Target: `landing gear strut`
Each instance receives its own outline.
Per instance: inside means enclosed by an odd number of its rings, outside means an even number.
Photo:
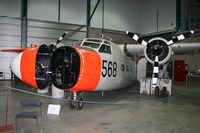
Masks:
[[[75,108],[82,109],[83,107],[83,99],[80,95],[80,93],[74,92],[73,91],[70,99],[70,106],[71,108]]]

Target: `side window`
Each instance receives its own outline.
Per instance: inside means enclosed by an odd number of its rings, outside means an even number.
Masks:
[[[126,65],[126,71],[129,72],[129,67],[130,66]]]
[[[121,71],[124,71],[125,67],[124,64],[121,64]]]
[[[111,47],[107,45],[104,45],[104,44],[100,47],[99,52],[104,53],[111,54]]]

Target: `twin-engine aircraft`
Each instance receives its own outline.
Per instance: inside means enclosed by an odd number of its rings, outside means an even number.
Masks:
[[[112,42],[112,38],[86,38],[78,44],[58,46],[67,33],[64,33],[57,41],[55,45],[36,45],[35,47],[24,49],[14,58],[11,64],[11,69],[14,74],[24,82],[35,88],[42,89],[48,87],[50,81],[55,87],[72,92],[71,101],[71,107],[81,109],[83,106],[83,99],[80,94],[80,92],[91,91],[109,91],[127,87],[133,84],[136,79],[136,62],[133,57],[134,55],[144,56],[148,61],[154,65],[152,79],[153,77],[152,83],[153,87],[157,87],[159,65],[168,63],[175,52],[180,53],[191,51],[200,50],[200,45],[195,43],[173,44],[177,41],[181,40],[193,33],[193,31],[187,32],[169,41],[162,38],[154,38],[147,42],[143,40],[136,34],[127,31],[127,35],[142,45],[134,44],[122,44],[118,45]],[[3,50],[6,51],[21,51],[19,50]]]

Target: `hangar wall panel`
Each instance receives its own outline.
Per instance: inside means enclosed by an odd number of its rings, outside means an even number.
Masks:
[[[117,30],[124,31],[129,30],[137,33],[146,34],[165,31],[169,30],[173,30],[176,26],[176,1],[174,0],[147,0],[149,1],[143,0],[130,0],[126,2],[119,0],[107,0],[105,1],[104,2],[105,6],[104,7],[104,28],[107,29]],[[102,28],[102,3],[101,1],[92,19],[91,26],[94,27],[98,28]],[[92,1],[92,7],[93,9],[95,5],[97,1],[98,0],[93,0],[95,1]]]
[[[159,0],[160,4],[159,2],[158,11],[158,30],[159,32],[162,31],[168,30],[175,29],[176,25],[176,1],[174,0]]]
[[[121,0],[104,0],[104,28],[107,29],[117,30],[124,31],[129,30],[134,32],[138,32],[139,30],[139,23],[138,19],[140,14],[140,4],[139,0],[128,0],[125,2]],[[101,1],[92,19],[91,24],[92,27],[101,28],[102,28],[102,1]],[[97,1],[98,0],[92,0],[91,7],[92,7],[91,10],[94,8]]]
[[[85,26],[79,25],[66,24],[62,23],[57,23],[45,21],[37,21],[29,20],[28,23],[28,39],[27,43],[29,48],[31,45],[32,44],[48,44],[56,42],[59,37],[65,32],[67,31],[67,34],[64,41],[62,42],[66,44],[75,43],[82,39],[86,37],[86,30]]]
[[[60,14],[60,18],[61,22],[68,23],[78,24],[82,25],[86,25],[86,14],[87,0],[61,0]]]
[[[0,16],[4,16],[15,17],[19,18],[21,15],[21,0],[0,0]]]
[[[165,31],[174,29],[176,26],[176,0],[147,0],[149,1],[143,0],[128,0],[125,2],[121,0],[104,0],[104,28],[107,29],[122,31],[131,30],[129,31],[146,34]],[[87,0],[60,0],[60,22],[67,23],[71,23],[75,24],[86,25],[86,16],[87,12],[86,10],[87,4]],[[57,22],[59,18],[59,4],[58,0],[28,0],[28,19],[44,20],[53,21]],[[93,17],[91,22],[91,26],[97,28],[102,28],[102,2],[101,0]],[[91,0],[91,11],[92,12],[98,0]]]
[[[147,0],[142,0],[141,3],[140,23],[139,28],[140,26],[140,33],[143,34],[147,34],[151,33],[160,32],[168,30],[173,30],[176,26],[176,1],[174,0],[151,0],[145,1]]]
[[[18,48],[22,47],[21,46],[21,21],[20,19],[16,19],[4,17],[0,17],[0,49]],[[17,55],[16,53],[0,52],[0,64],[1,62],[0,68],[0,72],[4,72],[5,73],[5,77],[6,79],[10,79],[10,68],[9,68],[11,60]]]
[[[184,0],[182,1],[181,2],[181,8],[182,6],[181,11],[181,30],[185,30],[197,28],[200,28],[200,1],[196,0]]]
[[[28,18],[31,19],[43,20],[54,21],[58,21],[58,0],[28,0]]]
[[[60,0],[60,10],[59,7],[59,1],[57,0],[29,0],[28,3],[28,18],[30,19],[43,20],[59,22],[59,10],[60,12],[60,22],[75,24],[85,25],[86,23],[86,4],[87,0]]]

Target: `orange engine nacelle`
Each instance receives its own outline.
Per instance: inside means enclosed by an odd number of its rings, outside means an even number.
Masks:
[[[48,79],[46,73],[48,71],[50,62],[50,57],[48,48],[46,45],[43,45],[31,48],[30,48],[22,52],[14,58],[11,64],[11,69],[14,74],[24,82],[32,86],[32,87],[42,89],[47,87],[48,83]]]
[[[67,89],[71,91],[90,91],[94,90],[97,86],[100,80],[101,68],[101,60],[99,54],[95,51],[91,49],[81,48],[82,47],[68,46],[64,46],[57,49],[52,56],[51,61],[52,81],[53,84],[58,88],[63,89]]]

